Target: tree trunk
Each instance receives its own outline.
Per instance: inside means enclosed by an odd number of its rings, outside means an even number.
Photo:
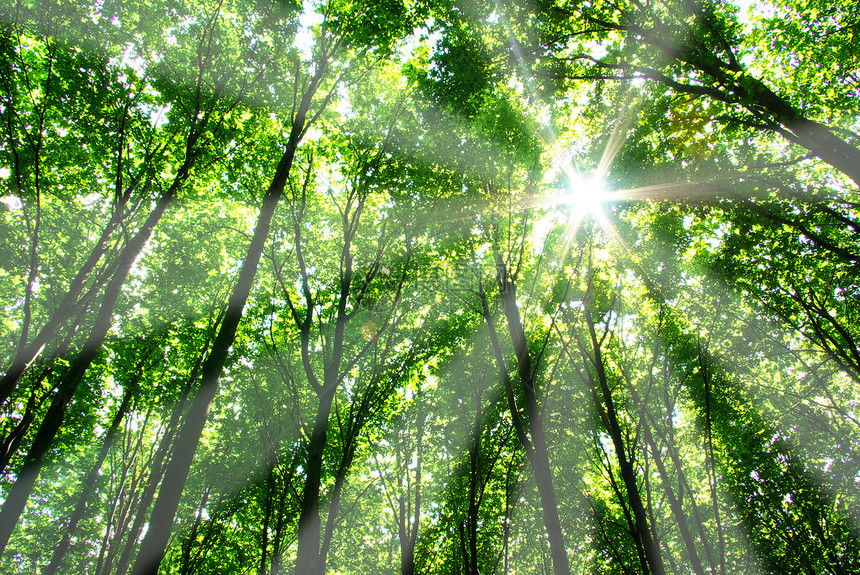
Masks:
[[[105,526],[105,532],[97,568],[94,575],[109,575],[112,571],[113,564],[121,545],[121,536],[117,536],[125,531],[140,483],[144,475],[138,471],[137,467],[148,468],[156,454],[154,448],[150,448],[149,458],[139,464],[137,459],[143,451],[144,431],[148,424],[152,411],[151,405],[143,422],[136,434],[127,432],[125,437],[126,441],[121,456],[121,470],[115,496]],[[116,472],[112,470],[113,479],[116,480]],[[135,434],[136,439],[131,443]]]
[[[182,545],[182,551],[180,563],[180,570],[179,575],[190,575],[193,571],[191,552],[202,524],[202,514],[207,504],[210,495],[208,489],[206,489],[201,500],[198,512],[191,530]]]
[[[41,389],[41,385],[52,373],[53,369],[49,366],[44,368],[35,381],[26,405],[19,421],[0,442],[0,473],[5,471],[10,462],[13,455],[17,453],[21,443],[35,418],[37,413],[47,398],[54,390],[54,386],[50,385],[46,392]],[[40,391],[43,391],[42,397],[38,397]]]
[[[0,406],[8,399],[27,370],[42,352],[50,340],[57,334],[61,327],[80,310],[81,303],[80,299],[87,280],[104,254],[107,243],[113,233],[123,220],[126,215],[123,211],[131,195],[130,190],[122,195],[100,237],[87,260],[78,272],[58,307],[46,324],[41,328],[32,342],[19,347],[11,364],[0,380]],[[108,278],[104,277],[98,281],[103,282]],[[97,288],[100,282],[90,288]]]
[[[473,429],[475,436],[470,449],[470,462],[468,504],[466,522],[466,545],[470,559],[467,563],[466,575],[479,575],[478,552],[478,524],[479,520],[478,485],[480,478],[481,420],[481,410],[479,409]]]
[[[650,450],[661,480],[670,507],[683,539],[693,571],[698,575],[704,575],[704,570],[696,549],[690,529],[681,502],[676,496],[671,486],[668,474],[663,462],[659,447],[654,440],[650,428],[650,424],[646,416],[645,407],[634,391],[634,401],[640,405],[640,415],[644,439]]]
[[[319,509],[321,475],[322,471],[323,455],[327,439],[328,421],[336,387],[327,385],[319,396],[320,401],[308,450],[306,477],[302,494],[301,509],[298,527],[298,546],[295,570],[296,575],[315,575],[322,572],[323,568],[320,562],[321,521]]]
[[[415,561],[415,553],[420,525],[422,472],[424,423],[426,417],[420,412],[418,418],[419,424],[416,430],[417,438],[416,456],[417,456],[414,487],[415,491],[413,517],[404,517],[404,530],[406,537],[406,544],[401,543],[401,575],[415,575],[416,568]]]
[[[0,553],[4,550],[32,491],[53,441],[65,418],[66,410],[88,368],[97,355],[103,341],[112,324],[113,309],[129,271],[151,236],[154,228],[186,178],[194,160],[193,153],[185,161],[170,187],[160,199],[142,227],[128,244],[115,273],[108,284],[103,302],[88,339],[54,396],[50,407],[39,429],[21,470],[0,512]]]
[[[342,452],[328,509],[327,520],[319,555],[320,573],[324,572],[328,554],[333,536],[343,489],[350,469],[351,469],[357,447],[357,438],[363,427],[363,421],[354,421],[348,430]]]
[[[821,159],[846,175],[860,187],[860,150],[838,137],[826,126],[807,118],[787,101],[775,93],[763,81],[746,74],[738,82],[737,90],[741,98],[746,97],[765,109],[782,128],[777,130],[788,140],[805,148]]]
[[[261,532],[261,553],[260,564],[258,570],[258,575],[265,575],[267,571],[266,567],[268,560],[267,556],[269,543],[268,541],[269,535],[268,536],[269,527],[274,510],[274,506],[275,478],[274,479],[275,468],[274,455],[268,467],[266,475],[266,486],[264,514]]]
[[[652,537],[646,513],[639,491],[636,479],[636,474],[632,461],[627,457],[621,429],[618,421],[615,407],[607,380],[601,351],[590,312],[586,309],[585,317],[589,330],[593,355],[591,359],[596,373],[597,384],[603,397],[603,405],[596,406],[603,417],[612,440],[628,499],[635,521],[635,528],[641,542],[647,564],[642,565],[642,570],[657,575],[665,575],[665,569],[660,552],[659,546]],[[592,377],[592,387],[596,387]],[[594,397],[599,397],[595,392]]]
[[[120,405],[105,436],[104,442],[88,474],[81,484],[81,494],[60,542],[53,552],[51,560],[43,573],[50,575],[59,572],[64,558],[70,545],[71,539],[74,535],[78,524],[83,517],[86,510],[90,496],[95,492],[94,486],[98,480],[99,472],[109,451],[112,447],[117,435],[120,424],[129,410],[136,391],[137,381],[128,384]]]
[[[149,528],[143,541],[132,571],[133,575],[156,575],[165,552],[182,491],[213,400],[217,394],[224,365],[231,346],[258,268],[273,216],[286,185],[300,139],[304,132],[307,114],[313,97],[325,73],[326,61],[317,65],[317,71],[297,110],[285,151],[280,160],[273,180],[264,197],[254,233],[236,283],[230,297],[226,313],[210,354],[202,366],[202,379],[174,448],[174,453],[169,464],[153,510]]]
[[[549,543],[554,572],[558,575],[570,575],[570,569],[554,491],[547,447],[537,399],[530,355],[516,300],[516,284],[504,271],[498,279],[498,289],[517,361],[517,377],[522,387],[525,400],[525,415],[528,434],[526,434],[519,408],[516,403],[512,387],[513,383],[507,371],[492,318],[485,295],[481,292],[484,316],[487,320],[498,366],[504,380],[513,423],[533,470],[541,503],[543,517]],[[500,254],[496,253],[496,262],[499,269],[506,270]]]
[[[79,325],[82,318],[78,317],[66,336],[64,340],[44,363],[44,368],[31,387],[31,394],[20,421],[10,432],[0,445],[0,473],[4,472],[12,457],[18,452],[20,445],[35,417],[36,413],[56,389],[56,385],[52,385],[42,393],[42,397],[37,398],[42,382],[54,372],[54,362],[69,348],[76,329]]]

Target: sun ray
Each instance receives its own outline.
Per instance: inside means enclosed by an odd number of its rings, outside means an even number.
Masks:
[[[601,158],[595,171],[595,178],[602,181],[608,176],[610,168],[621,148],[626,140],[625,133],[630,122],[626,113],[622,115],[622,120],[614,126],[603,152]]]

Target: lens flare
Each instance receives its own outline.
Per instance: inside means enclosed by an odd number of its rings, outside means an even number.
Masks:
[[[602,213],[602,205],[605,200],[605,191],[601,182],[592,178],[587,178],[577,174],[572,174],[568,188],[562,199],[562,203],[567,204],[570,208],[570,221],[580,220],[589,215],[598,216]]]

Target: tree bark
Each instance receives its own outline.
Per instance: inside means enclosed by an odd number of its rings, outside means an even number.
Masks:
[[[538,404],[530,355],[516,300],[516,283],[505,272],[498,279],[498,289],[517,361],[517,377],[522,387],[525,400],[525,416],[528,434],[523,424],[523,418],[517,405],[513,390],[513,382],[507,370],[485,294],[481,291],[483,311],[488,324],[498,367],[505,382],[506,392],[514,426],[533,469],[541,503],[543,518],[549,542],[554,571],[556,575],[569,575],[570,569],[558,512],[545,436]],[[500,254],[496,253],[497,267],[506,270]]]
[[[665,575],[665,569],[658,544],[653,539],[636,480],[636,474],[632,461],[628,459],[621,429],[607,379],[600,344],[597,338],[593,320],[589,311],[585,309],[585,317],[588,327],[593,356],[585,359],[593,364],[597,381],[590,375],[592,388],[599,387],[603,400],[603,405],[596,406],[603,418],[613,443],[626,492],[628,501],[635,520],[635,528],[643,547],[646,562],[642,566],[643,573],[649,572],[658,575]],[[598,393],[592,393],[597,401]]]
[[[43,573],[50,575],[59,572],[62,564],[78,525],[86,511],[90,496],[94,494],[94,487],[98,479],[99,472],[109,451],[112,447],[116,438],[119,426],[129,410],[136,392],[137,381],[128,384],[120,405],[105,435],[103,444],[88,474],[81,484],[81,494],[62,537],[58,545],[53,552],[51,560]]]
[[[221,375],[257,271],[275,210],[284,191],[300,140],[304,133],[307,114],[313,97],[325,73],[327,62],[318,62],[317,71],[296,112],[285,151],[280,160],[272,182],[264,197],[252,239],[240,270],[237,282],[231,294],[221,327],[213,344],[211,353],[202,366],[202,379],[174,448],[174,454],[168,466],[151,516],[149,529],[143,541],[132,571],[133,575],[156,575],[165,552],[183,488],[212,403],[218,391]]]

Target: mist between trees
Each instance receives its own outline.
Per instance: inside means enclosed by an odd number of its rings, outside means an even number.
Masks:
[[[852,0],[736,4],[722,0],[497,2],[219,0],[106,2],[5,2],[0,9],[0,547],[0,573],[149,574],[234,573],[305,574],[854,573],[860,561],[860,271],[860,156],[857,115],[860,12]]]

